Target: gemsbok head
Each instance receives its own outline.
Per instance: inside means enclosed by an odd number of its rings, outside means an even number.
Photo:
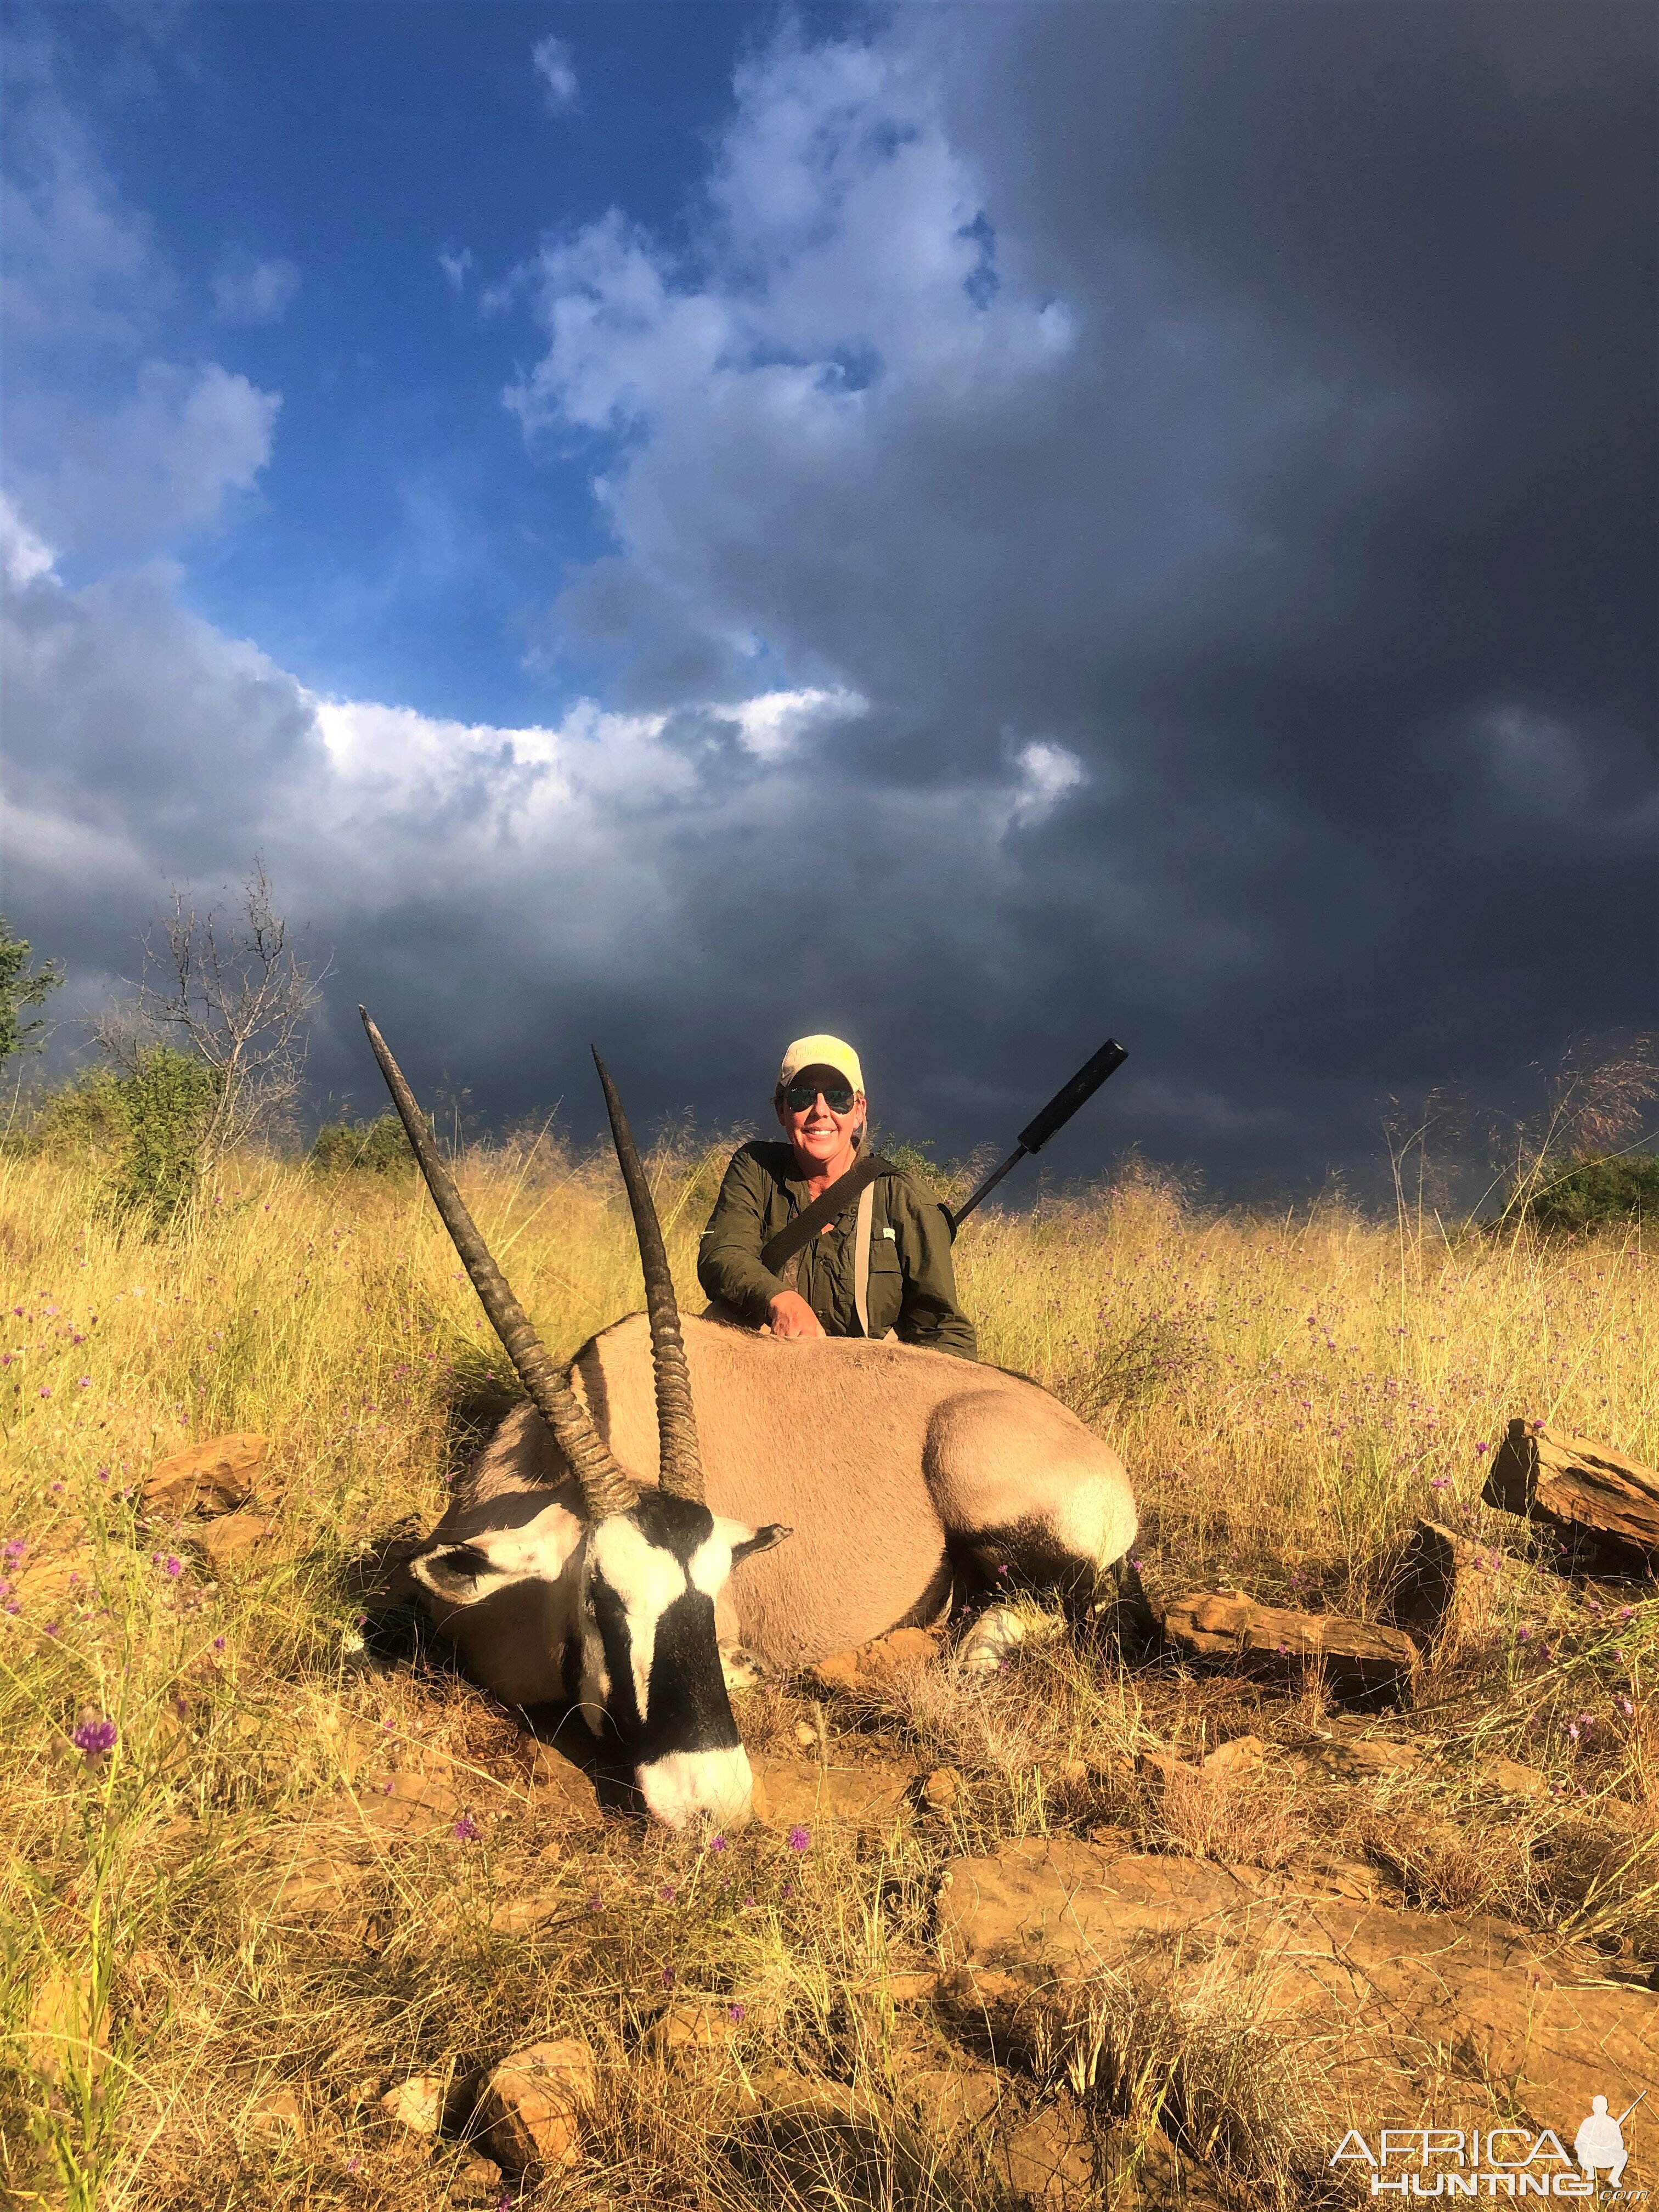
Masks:
[[[575,1480],[582,1507],[577,1552],[560,1558],[560,1574],[576,1571],[580,1667],[575,1692],[595,1732],[607,1713],[634,1767],[637,1788],[650,1815],[675,1830],[702,1820],[735,1826],[750,1818],[752,1777],[731,1708],[716,1639],[715,1603],[736,1561],[778,1544],[793,1531],[776,1524],[757,1528],[712,1513],[706,1504],[696,1416],[676,1299],[655,1205],[622,1106],[604,1064],[594,1053],[640,1249],[647,1297],[660,1451],[659,1484],[652,1488],[619,1465],[599,1427],[545,1350],[484,1244],[397,1064],[365,1009],[359,1011],[432,1197],[502,1344]],[[495,1557],[488,1541],[428,1544],[410,1562],[410,1572],[441,1605],[475,1606],[488,1598],[493,1581],[524,1583],[523,1561]]]

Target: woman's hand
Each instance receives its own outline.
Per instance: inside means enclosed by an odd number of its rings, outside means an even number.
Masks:
[[[769,1301],[770,1325],[772,1333],[778,1337],[813,1338],[824,1336],[825,1331],[807,1301],[796,1291],[784,1290]]]

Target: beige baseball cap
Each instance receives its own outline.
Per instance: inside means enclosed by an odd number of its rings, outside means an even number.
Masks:
[[[785,1053],[779,1073],[778,1089],[786,1088],[801,1069],[815,1066],[828,1066],[845,1076],[857,1093],[864,1091],[860,1061],[856,1052],[840,1037],[821,1033],[802,1037],[791,1043]]]

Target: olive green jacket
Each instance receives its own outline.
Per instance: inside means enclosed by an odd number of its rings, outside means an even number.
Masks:
[[[803,1296],[830,1336],[860,1334],[854,1297],[855,1200],[777,1276],[761,1265],[763,1245],[809,1204],[807,1185],[796,1176],[793,1151],[785,1143],[757,1141],[744,1145],[732,1158],[699,1252],[698,1278],[705,1294],[755,1328],[769,1322],[769,1300],[790,1286]],[[977,1358],[975,1328],[957,1302],[950,1229],[943,1207],[926,1195],[903,1170],[889,1167],[874,1182],[866,1304],[872,1338],[893,1333],[900,1341],[933,1348],[970,1359]]]

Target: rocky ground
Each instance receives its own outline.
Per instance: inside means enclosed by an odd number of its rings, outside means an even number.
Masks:
[[[735,2204],[1188,2207],[1358,2203],[1384,2127],[1490,2131],[1553,2173],[1598,2094],[1617,2112],[1659,2087],[1659,1869],[1650,1765],[1599,1790],[1506,1750],[1528,1708],[1529,1677],[1508,1692],[1468,1662],[1505,1607],[1541,1605],[1532,1570],[1424,1524],[1401,1568],[1401,1628],[1254,1607],[1242,1592],[1161,1600],[1164,1635],[1139,1661],[1023,1611],[1000,1667],[970,1673],[944,1637],[908,1631],[789,1681],[754,1681],[736,1699],[757,1775],[756,1826],[741,1835],[675,1839],[648,1830],[580,1726],[529,1728],[448,1673],[407,1619],[365,1615],[366,1640],[330,1692],[243,1681],[231,1721],[238,1765],[275,1817],[198,1803],[146,1832],[138,1857],[167,1899],[92,2032],[179,2080],[122,2202],[182,2204]],[[1553,1644],[1651,1628],[1648,1583],[1553,1577]],[[234,1576],[258,1548],[224,1541],[246,1500],[198,1493],[193,1575]],[[48,2078],[56,2041],[88,2027],[84,1992],[47,1980],[33,1995],[30,2029]],[[232,2039],[201,1991],[216,1948],[262,2017]],[[180,1759],[206,1750],[179,1711]]]

